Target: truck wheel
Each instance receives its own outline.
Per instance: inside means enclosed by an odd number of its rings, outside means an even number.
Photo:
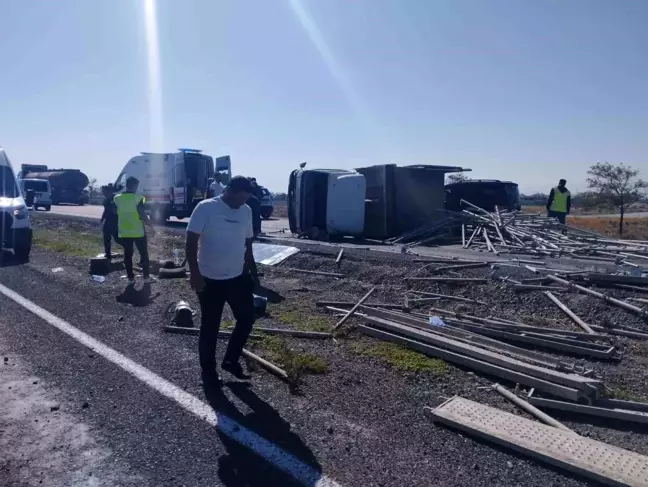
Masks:
[[[80,202],[79,201],[78,206],[84,206],[85,204],[85,202]]]
[[[46,205],[44,208],[46,212],[51,211],[51,205]]]
[[[265,209],[261,211],[261,215],[264,220],[268,220],[271,217],[273,210],[272,208],[268,209]]]

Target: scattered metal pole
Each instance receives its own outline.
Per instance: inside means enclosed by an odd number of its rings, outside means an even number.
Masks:
[[[545,291],[544,294],[570,318],[579,326],[586,332],[590,334],[595,334],[591,327],[580,318],[574,313],[555,296],[549,291]]]
[[[622,308],[628,311],[636,314],[642,317],[646,317],[647,313],[643,309],[623,301],[608,296],[598,292],[562,279],[554,275],[548,274],[547,277],[552,280],[567,286],[598,298]]]
[[[373,293],[376,289],[375,285],[368,293],[364,296],[347,312],[345,316],[341,318],[335,326],[334,325],[333,331],[335,331],[341,327],[356,311]]]
[[[490,266],[488,262],[477,262],[475,263],[461,264],[446,266],[439,267],[431,270],[435,272],[440,272],[448,270],[464,270],[480,268],[486,267]]]
[[[498,384],[493,384],[493,389],[508,400],[513,403],[539,420],[546,424],[565,431],[572,431],[561,423],[541,411],[526,401],[525,401]]]
[[[335,263],[339,266],[344,252],[344,248],[342,248],[339,253],[336,259]]]
[[[488,233],[485,227],[483,229],[483,233],[486,243],[486,244],[490,251],[494,253],[496,255],[500,255],[492,244],[488,235]]]
[[[569,290],[566,288],[560,288],[553,286],[534,285],[522,284],[515,284],[513,287],[514,290],[519,291],[547,290],[558,292],[565,292]]]
[[[462,245],[465,249],[466,245],[466,225],[464,224],[463,223],[461,227],[462,235]]]
[[[485,283],[489,281],[488,279],[476,278],[447,278],[425,277],[410,277],[405,280],[416,281],[422,281],[445,282],[464,283],[468,282],[479,283]]]
[[[316,275],[327,276],[331,277],[342,278],[346,277],[344,274],[319,271],[315,271],[293,268],[284,268],[287,270],[294,272],[310,274]]]
[[[243,349],[242,354],[244,356],[248,359],[252,360],[256,362],[271,372],[285,380],[290,381],[290,379],[286,371],[257,355],[253,353],[246,349]]]
[[[417,294],[428,296],[437,297],[447,299],[460,301],[474,303],[482,305],[488,305],[485,302],[464,297],[435,293],[419,291],[413,291]]]
[[[478,225],[474,230],[469,239],[465,245],[465,248],[471,247],[470,246],[475,236],[478,234],[482,227],[481,225]]]
[[[365,306],[369,307],[391,309],[397,309],[401,310],[407,308],[405,304],[379,303],[364,303]],[[318,306],[323,306],[346,307],[352,307],[356,304],[354,302],[338,301],[317,301],[316,304]]]

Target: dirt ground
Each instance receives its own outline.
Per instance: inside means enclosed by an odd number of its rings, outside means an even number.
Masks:
[[[433,425],[423,412],[423,406],[436,406],[441,397],[462,396],[524,416],[487,387],[494,379],[360,334],[354,329],[355,319],[351,319],[337,340],[315,340],[284,338],[251,341],[250,348],[282,365],[298,361],[299,390],[290,392],[279,382],[260,381],[257,385],[293,415],[296,425],[303,421],[310,429],[331,423],[329,436],[341,442],[351,441],[346,458],[340,458],[333,448],[329,453],[351,470],[354,461],[366,464],[368,454],[378,469],[385,469],[376,485],[485,485],[497,479],[497,485],[587,485],[580,481],[503,450],[469,440],[456,433]],[[405,303],[405,294],[413,288],[482,300],[487,306],[447,300],[436,302],[437,307],[485,317],[492,316],[572,330],[577,329],[540,291],[518,294],[501,282],[462,286],[423,283],[407,284],[406,277],[429,275],[431,270],[401,254],[387,255],[347,249],[339,267],[335,263],[337,249],[296,244],[303,250],[279,265],[263,267],[263,284],[277,294],[268,307],[268,315],[258,320],[256,326],[281,327],[328,332],[340,317],[317,306],[317,301],[356,301],[373,286],[379,287],[370,302]],[[87,257],[102,251],[96,222],[39,214],[34,220],[36,250],[34,259],[50,274],[55,267],[66,268],[55,277],[77,286],[89,283]],[[617,398],[648,401],[648,343],[619,337],[613,342],[626,353],[619,362],[604,362],[560,355],[562,360],[591,368],[596,376],[601,377]],[[606,421],[601,423],[552,411],[553,415],[581,434],[641,453],[648,454],[645,428]],[[648,322],[587,295],[565,294],[560,298],[587,323],[606,326],[621,324],[648,331]],[[183,298],[198,310],[197,300],[184,279],[158,280],[153,287],[153,294],[140,303],[123,302],[144,320],[159,322],[169,304]],[[183,248],[183,235],[165,229],[150,241],[152,258],[169,258],[174,248]],[[123,271],[117,266],[104,283],[93,288],[94,293],[112,295],[124,287]],[[538,277],[526,270],[501,267],[494,274],[521,279]],[[491,268],[461,271],[461,277],[486,277],[494,273]],[[325,271],[344,274],[344,278],[301,274],[292,269]],[[308,398],[308,410],[296,411],[295,393]],[[610,289],[609,294],[619,298],[643,296],[639,293]],[[190,337],[173,337],[183,346],[194,343]],[[231,315],[227,311],[222,326],[231,326]],[[489,470],[478,466],[489,464]]]

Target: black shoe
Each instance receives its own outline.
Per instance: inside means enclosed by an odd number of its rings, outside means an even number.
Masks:
[[[221,368],[228,372],[237,378],[242,380],[246,380],[250,378],[250,376],[245,374],[242,367],[238,362],[230,361],[222,361]]]
[[[205,388],[219,388],[223,385],[220,377],[216,370],[212,368],[209,369],[202,369],[201,373],[203,384]]]

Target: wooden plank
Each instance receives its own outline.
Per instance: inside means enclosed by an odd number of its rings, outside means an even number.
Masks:
[[[572,433],[564,431],[459,397],[454,397],[431,411],[434,420],[529,456],[533,458],[584,476],[593,480],[615,486],[648,487],[648,457]]]

